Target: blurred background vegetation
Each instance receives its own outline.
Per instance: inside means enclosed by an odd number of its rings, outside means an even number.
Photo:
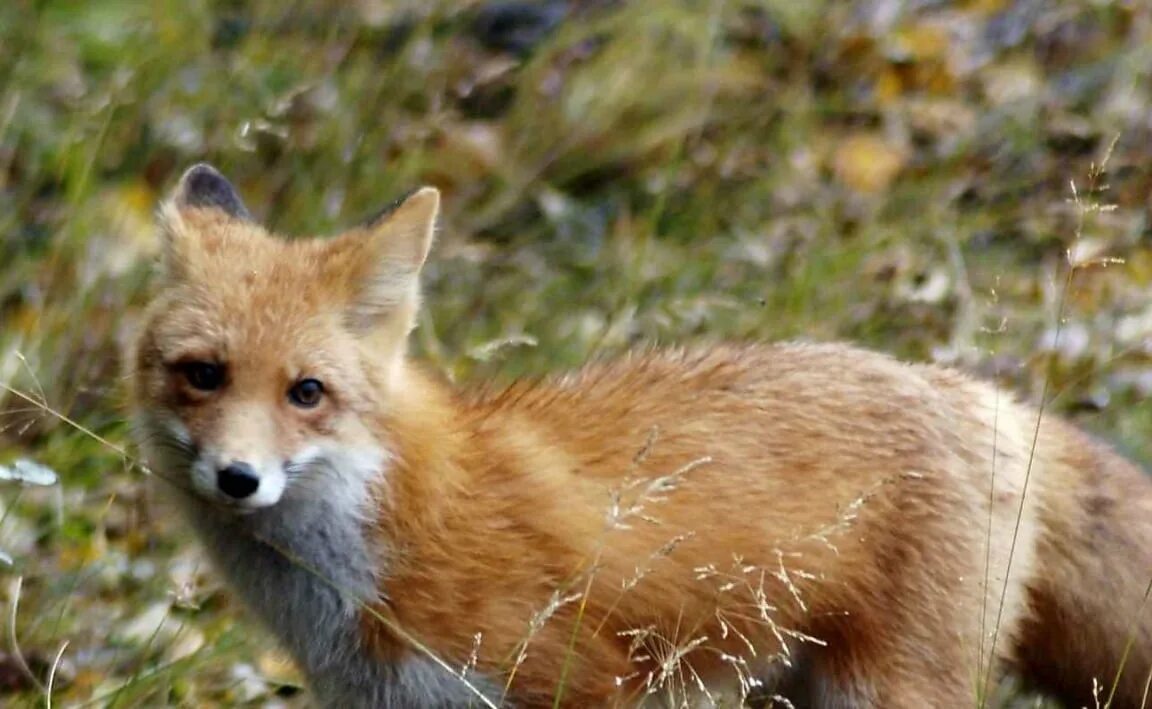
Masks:
[[[1152,386],[1152,7],[1147,2],[1008,0],[542,0],[535,2],[196,0],[68,2],[9,0],[0,4],[0,584],[6,640],[0,653],[0,705],[37,706],[47,693],[66,706],[300,705],[291,671],[240,615],[181,531],[153,501],[127,447],[119,353],[147,295],[155,203],[189,163],[208,159],[232,178],[257,216],[287,234],[333,233],[422,183],[443,189],[446,213],[427,279],[428,299],[417,347],[435,366],[462,381],[554,370],[640,343],[789,338],[849,339],[908,358],[947,362],[993,378],[1107,436],[1142,460],[1152,460],[1152,417],[1144,400]]]

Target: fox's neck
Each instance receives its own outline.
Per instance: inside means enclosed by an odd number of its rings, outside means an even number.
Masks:
[[[464,459],[476,434],[471,421],[463,415],[454,393],[448,386],[416,368],[410,367],[396,378],[388,397],[388,408],[377,422],[389,460],[388,468],[371,491],[378,506],[374,532],[386,547],[403,546],[405,538],[417,530],[437,526],[446,506],[467,486],[468,471]]]
[[[358,520],[318,500],[294,507],[277,507],[274,513],[237,519],[195,499],[186,499],[187,512],[212,558],[247,604],[295,658],[318,696],[326,700],[325,706],[364,708],[387,706],[412,707],[431,705],[448,707],[467,706],[476,697],[453,676],[427,657],[412,654],[393,662],[383,662],[368,650],[361,636],[358,610],[375,597],[374,560]]]
[[[388,567],[379,582],[385,600],[373,608],[388,621],[381,623],[377,613],[363,614],[367,639],[381,656],[394,656],[413,646],[413,639],[456,662],[475,654],[475,636],[467,622],[444,621],[466,613],[469,606],[482,607],[501,582],[512,558],[519,569],[533,569],[552,578],[568,577],[595,556],[590,548],[604,532],[604,511],[610,501],[603,486],[572,476],[577,464],[567,451],[563,439],[530,411],[511,404],[476,398],[415,374],[405,380],[405,390],[390,398],[389,416],[382,424],[389,441],[390,467],[383,480],[380,511],[371,534],[389,551]],[[489,640],[476,667],[498,673],[494,660],[508,649]]]
[[[356,656],[347,650],[356,646],[354,617],[358,602],[370,599],[375,581],[370,552],[358,523],[342,515],[324,500],[285,500],[274,508],[237,518],[195,498],[185,498],[184,503],[189,518],[213,560],[248,606],[280,640],[315,684],[334,674],[361,684],[370,684],[368,666],[348,674],[348,662]]]

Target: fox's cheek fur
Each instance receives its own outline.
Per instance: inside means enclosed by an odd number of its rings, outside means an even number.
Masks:
[[[284,496],[289,499],[305,500],[325,499],[337,509],[346,510],[358,516],[369,514],[368,504],[373,490],[372,482],[387,475],[390,457],[385,448],[365,437],[357,443],[350,445],[338,439],[321,440],[309,445],[286,466],[288,473],[288,489]]]
[[[182,473],[191,465],[198,453],[190,432],[182,420],[175,414],[158,409],[138,412],[133,420],[133,427],[137,437],[141,442],[141,449],[146,463],[150,470],[171,485],[184,489],[189,486]]]
[[[166,483],[215,505],[240,512],[265,508],[278,504],[284,498],[304,499],[317,496],[338,496],[351,487],[357,491],[340,509],[358,509],[364,504],[366,481],[382,472],[387,456],[383,447],[354,410],[359,401],[348,408],[334,400],[313,411],[280,410],[275,403],[246,404],[224,401],[194,406],[164,405],[158,400],[150,412],[139,417],[136,423],[149,465],[163,473]],[[254,478],[254,491],[240,498],[226,493],[221,484],[222,471],[239,464]]]

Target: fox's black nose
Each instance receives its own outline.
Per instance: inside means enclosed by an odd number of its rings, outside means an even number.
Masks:
[[[252,466],[243,462],[233,462],[225,468],[218,470],[217,477],[218,488],[227,495],[235,499],[244,499],[255,493],[260,484],[260,480]]]

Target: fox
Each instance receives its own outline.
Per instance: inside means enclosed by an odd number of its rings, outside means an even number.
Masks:
[[[1142,707],[1152,667],[1152,619],[1146,605],[1152,572],[1152,485],[1143,469],[1079,428],[959,370],[910,362],[842,343],[735,343],[679,348],[643,348],[566,373],[503,384],[457,385],[407,353],[421,303],[420,274],[433,244],[441,200],[436,188],[423,187],[361,225],[331,236],[286,238],[258,224],[227,177],[205,163],[189,168],[159,207],[159,281],[128,353],[131,413],[139,449],[234,592],[298,665],[317,703],[332,707],[658,707],[757,706],[906,708],[986,706],[1006,673],[1070,706]]]

